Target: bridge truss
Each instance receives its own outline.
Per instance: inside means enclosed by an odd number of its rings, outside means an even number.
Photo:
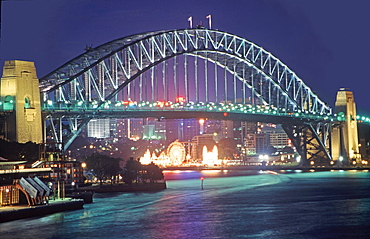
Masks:
[[[188,118],[192,118],[195,111],[213,112],[212,117],[224,119],[220,113],[226,111],[239,115],[229,119],[242,118],[248,120],[253,114],[255,120],[265,122],[272,120],[281,124],[294,143],[305,163],[312,161],[330,161],[330,124],[332,111],[300,78],[275,56],[250,41],[229,33],[207,29],[184,29],[182,30],[156,31],[124,37],[90,49],[44,77],[40,79],[40,90],[43,96],[43,111],[50,127],[51,136],[57,143],[63,143],[65,150],[92,118],[107,117],[130,117],[137,114],[158,117],[175,117],[180,112],[188,112]],[[161,104],[167,104],[171,107],[167,111]],[[62,130],[68,124],[69,130]],[[165,111],[176,112],[171,114]]]

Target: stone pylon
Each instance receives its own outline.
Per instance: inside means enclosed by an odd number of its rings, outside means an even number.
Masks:
[[[12,141],[16,141],[20,143],[32,142],[39,143],[43,143],[42,122],[41,109],[40,102],[39,81],[36,74],[36,69],[33,62],[14,60],[9,61],[5,61],[0,87],[0,99],[2,103],[2,109],[5,113],[5,127],[4,137]]]
[[[361,158],[359,153],[358,136],[358,131],[356,113],[356,106],[353,93],[345,88],[341,88],[337,93],[335,105],[335,113],[343,120],[341,124],[333,129],[333,158],[334,160],[338,159],[348,163],[349,161],[354,160],[360,160]]]

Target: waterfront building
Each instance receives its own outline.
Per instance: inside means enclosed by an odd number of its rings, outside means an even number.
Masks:
[[[215,135],[211,134],[201,134],[203,135],[198,135],[194,136],[191,142],[191,153],[190,155],[193,160],[201,160],[202,158],[201,151],[203,148],[200,149],[199,147],[201,147],[204,145],[206,145],[213,141],[214,143],[213,136]]]
[[[269,135],[269,141],[270,145],[274,147],[279,149],[280,148],[289,147],[291,146],[289,137],[288,136],[285,132],[281,125],[277,124],[264,124],[264,127],[262,128],[262,132]]]

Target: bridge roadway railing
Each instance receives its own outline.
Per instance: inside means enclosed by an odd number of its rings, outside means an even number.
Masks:
[[[335,115],[320,113],[299,111],[293,112],[269,106],[253,106],[249,104],[217,103],[210,102],[206,103],[202,102],[196,103],[191,102],[187,103],[174,103],[167,101],[165,102],[161,101],[151,102],[147,101],[143,102],[107,102],[101,106],[96,102],[92,102],[88,104],[84,102],[67,103],[63,102],[59,103],[55,103],[48,101],[43,107],[42,111],[52,115],[57,115],[66,117],[70,116],[73,117],[82,113],[86,116],[93,115],[90,117],[118,117],[117,112],[121,117],[125,117],[124,112],[158,111],[163,112],[173,112],[190,111],[210,113],[221,113],[225,118],[230,113],[267,116],[294,119],[298,119],[304,122],[333,122],[337,120]],[[127,114],[129,118],[132,114]],[[191,114],[188,118],[193,118]]]

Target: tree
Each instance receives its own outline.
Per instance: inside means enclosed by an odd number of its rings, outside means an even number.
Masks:
[[[218,144],[219,154],[219,158],[223,159],[224,158],[231,158],[235,157],[233,155],[236,151],[237,145],[237,141],[231,138],[223,138],[219,140]]]
[[[120,173],[121,169],[119,166],[120,160],[119,158],[115,158],[105,155],[98,153],[93,153],[91,156],[87,156],[85,159],[86,164],[88,169],[92,171],[95,176],[97,177],[101,185],[105,178],[111,178],[118,175]]]
[[[158,182],[156,181],[160,180],[164,179],[163,170],[161,169],[156,165],[152,162],[151,164],[147,165],[142,165],[139,161],[135,160],[131,157],[127,162],[124,168],[124,182],[128,184],[132,184],[135,180],[137,182],[142,181],[146,182],[148,179],[150,183]]]
[[[104,171],[105,177],[112,179],[116,177],[122,170],[120,167],[120,161],[122,161],[118,158],[109,157],[108,155],[108,160],[107,160],[105,165],[104,167]],[[115,180],[111,180],[111,183],[115,182],[113,181]]]
[[[39,159],[39,144],[34,143],[30,142],[24,143],[13,142],[9,142],[3,139],[0,139],[0,156],[9,160],[10,161],[27,161],[28,164],[31,164]]]
[[[149,165],[145,165],[144,168],[145,174],[143,175],[143,179],[145,180],[149,180],[150,182],[151,183],[158,182],[156,181],[164,179],[163,170],[158,167],[160,166],[155,165],[152,161]]]
[[[141,177],[140,171],[143,169],[142,164],[136,160],[132,159],[134,158],[132,156],[127,162],[124,168],[124,172],[123,174],[124,178],[124,182],[128,184],[132,184],[133,180],[134,181],[138,182]]]

